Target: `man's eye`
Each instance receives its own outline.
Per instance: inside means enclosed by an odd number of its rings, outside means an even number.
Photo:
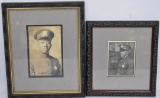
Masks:
[[[48,44],[50,44],[49,40],[47,43]]]

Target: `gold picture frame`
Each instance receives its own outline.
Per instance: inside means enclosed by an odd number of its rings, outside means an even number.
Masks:
[[[6,62],[7,69],[8,85],[8,94],[11,98],[17,96],[17,97],[24,96],[42,96],[44,95],[49,97],[50,96],[84,96],[84,80],[83,82],[84,76],[84,69],[82,69],[84,65],[84,60],[82,59],[84,55],[80,53],[83,52],[84,48],[82,48],[84,44],[83,45],[84,39],[82,39],[84,32],[84,2],[58,2],[46,3],[42,2],[44,3],[2,3],[3,18],[4,18],[3,22],[4,30],[4,36],[8,36],[4,38],[5,42],[6,56],[7,57]],[[21,59],[18,63],[18,59],[14,58],[17,56],[15,54],[17,50],[23,51],[21,48],[23,48],[20,44],[20,47],[20,48],[19,48],[15,48],[15,44],[14,43],[19,40],[15,40],[15,36],[19,36],[20,37],[26,35],[22,35],[14,33],[16,31],[12,24],[14,22],[13,19],[16,15],[15,16],[11,13],[18,12],[16,13],[21,12],[25,13],[25,11],[37,13],[39,13],[39,11],[43,11],[41,13],[51,14],[58,13],[55,11],[64,12],[69,10],[73,11],[75,14],[74,16],[76,20],[77,24],[76,24],[78,28],[74,28],[72,29],[73,31],[77,30],[75,34],[76,35],[78,35],[77,38],[78,39],[75,47],[78,49],[76,54],[72,54],[78,56],[74,62],[78,62],[72,64],[77,64],[75,68],[77,68],[77,76],[73,76],[78,78],[77,79],[75,83],[77,86],[73,89],[78,88],[77,90],[68,90],[70,89],[63,90],[57,89],[59,90],[52,90],[49,88],[50,90],[40,90],[42,89],[36,90],[37,89],[31,90],[25,89],[25,90],[19,87],[14,87],[17,85],[21,85],[24,83],[20,84],[16,84],[20,81],[14,79],[18,77],[19,76],[14,76],[18,74],[17,71],[20,68],[15,68],[17,63],[20,65]],[[62,24],[66,21],[62,16],[61,19],[60,18],[58,22],[51,22],[53,23],[48,22],[48,24],[44,23],[43,22],[39,23],[37,21],[40,21],[41,16],[39,16],[39,19],[37,16],[37,20],[34,24],[32,21],[26,19],[24,20],[15,22],[18,28],[19,23],[25,21],[27,26],[22,28],[26,28],[26,31],[21,31],[23,32],[27,32],[27,27],[31,25],[34,26],[42,26],[40,25],[46,26],[61,25],[61,26],[66,24]],[[54,78],[52,77],[37,77],[33,79],[35,80],[34,81],[38,80],[39,82],[39,78],[43,78],[43,80],[45,80],[50,81],[46,79],[48,78]],[[64,73],[64,75],[61,75],[61,77],[53,79],[53,82],[59,79],[64,78],[67,76],[70,77]],[[65,51],[63,47],[65,47],[63,42],[61,50]],[[32,79],[28,73],[29,76],[26,76],[27,78]],[[33,18],[35,17],[34,15],[30,15],[32,19]],[[62,39],[65,38],[64,33]],[[66,69],[62,68],[63,70],[67,70],[67,67]],[[15,90],[18,88],[20,90]],[[24,50],[25,50],[26,53],[26,47]],[[27,54],[28,58],[29,60],[29,57]],[[34,89],[32,88],[30,87],[30,89]],[[21,28],[20,25],[19,28]],[[26,33],[27,34],[31,32]],[[69,37],[72,38],[72,36]],[[67,52],[66,55],[68,55]],[[71,83],[70,86],[72,86]],[[49,12],[52,11],[54,12]],[[75,24],[70,24],[73,25]],[[15,61],[17,62],[16,64]]]

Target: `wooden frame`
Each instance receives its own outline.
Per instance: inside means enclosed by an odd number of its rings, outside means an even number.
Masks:
[[[86,51],[87,51],[86,55],[87,59],[86,63],[87,67],[87,90],[86,92],[88,96],[155,96],[156,94],[156,82],[157,64],[157,60],[158,42],[158,34],[159,22],[157,21],[87,21],[86,26],[86,35],[87,41],[86,39],[87,47]],[[94,79],[93,78],[93,56],[95,48],[98,49],[95,45],[93,49],[93,31],[94,32],[96,32],[96,30],[99,30],[105,28],[127,28],[129,27],[138,28],[145,27],[143,28],[148,28],[148,27],[152,28],[151,35],[151,48],[150,65],[150,76],[147,77],[150,77],[149,88],[149,90],[140,90],[136,89],[130,90],[124,89],[123,91],[123,87],[121,90],[113,89],[107,89],[107,86],[106,89],[99,89],[97,90],[93,88],[93,85],[95,85],[93,80],[96,80]],[[102,34],[105,34],[101,32],[103,31],[98,31]],[[110,36],[111,32],[107,34]],[[96,60],[99,62],[100,59]],[[95,38],[96,38],[96,34],[94,37]],[[105,83],[101,83],[99,84],[103,84]],[[98,28],[99,29],[96,29],[94,28]],[[137,41],[136,44],[138,44]],[[103,35],[106,36],[108,35]],[[97,39],[96,40],[97,42]],[[137,52],[137,49],[136,50]]]
[[[85,94],[85,73],[84,75],[85,69],[84,70],[85,62],[85,41],[84,22],[84,2],[42,2],[40,3],[2,3],[3,24],[4,41],[5,47],[6,68],[7,79],[8,89],[8,97],[11,98],[17,98],[21,97],[25,98],[42,97],[40,98],[57,97],[67,97],[84,96]],[[78,51],[78,58],[77,56],[78,62],[77,64],[78,68],[78,90],[57,90],[39,91],[15,91],[14,82],[14,74],[12,68],[13,68],[12,55],[12,50],[11,31],[12,33],[10,26],[10,14],[9,12],[13,10],[13,11],[20,10],[33,10],[31,9],[39,10],[43,9],[43,8],[47,10],[47,9],[51,9],[53,8],[54,10],[59,9],[75,9],[77,12],[77,21],[78,31],[77,29],[78,35],[77,39],[78,41],[77,45]],[[38,25],[45,25],[43,24],[35,24]],[[50,25],[58,25],[53,23],[53,24]],[[33,25],[31,24],[26,24],[29,25]],[[52,77],[48,77],[46,78],[50,78]],[[61,76],[64,77],[64,76],[65,75]],[[62,24],[57,24],[60,25]]]

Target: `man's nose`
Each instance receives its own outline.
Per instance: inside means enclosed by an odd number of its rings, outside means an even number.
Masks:
[[[47,47],[47,42],[44,42],[44,47]]]

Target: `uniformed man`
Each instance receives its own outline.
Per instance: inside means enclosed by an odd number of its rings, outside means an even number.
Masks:
[[[127,44],[121,44],[119,45],[120,51],[119,49],[119,54],[115,53],[113,55],[113,52],[111,56],[110,54],[110,60],[109,65],[110,63],[109,68],[108,75],[134,75],[134,62],[128,55],[130,51],[131,47]]]
[[[51,47],[52,46],[51,41],[54,36],[54,34],[51,30],[47,29],[43,29],[41,30],[40,30],[34,34],[34,38],[37,42],[38,48],[39,46],[39,54],[35,57],[30,60],[30,75],[33,76],[62,76],[60,75],[61,65],[59,64],[59,60],[57,58],[53,57],[50,54],[49,56],[49,51]]]
[[[128,56],[131,48],[128,44],[120,44],[120,56],[121,56],[118,61],[117,63],[116,74],[117,75],[134,75],[134,61]]]

